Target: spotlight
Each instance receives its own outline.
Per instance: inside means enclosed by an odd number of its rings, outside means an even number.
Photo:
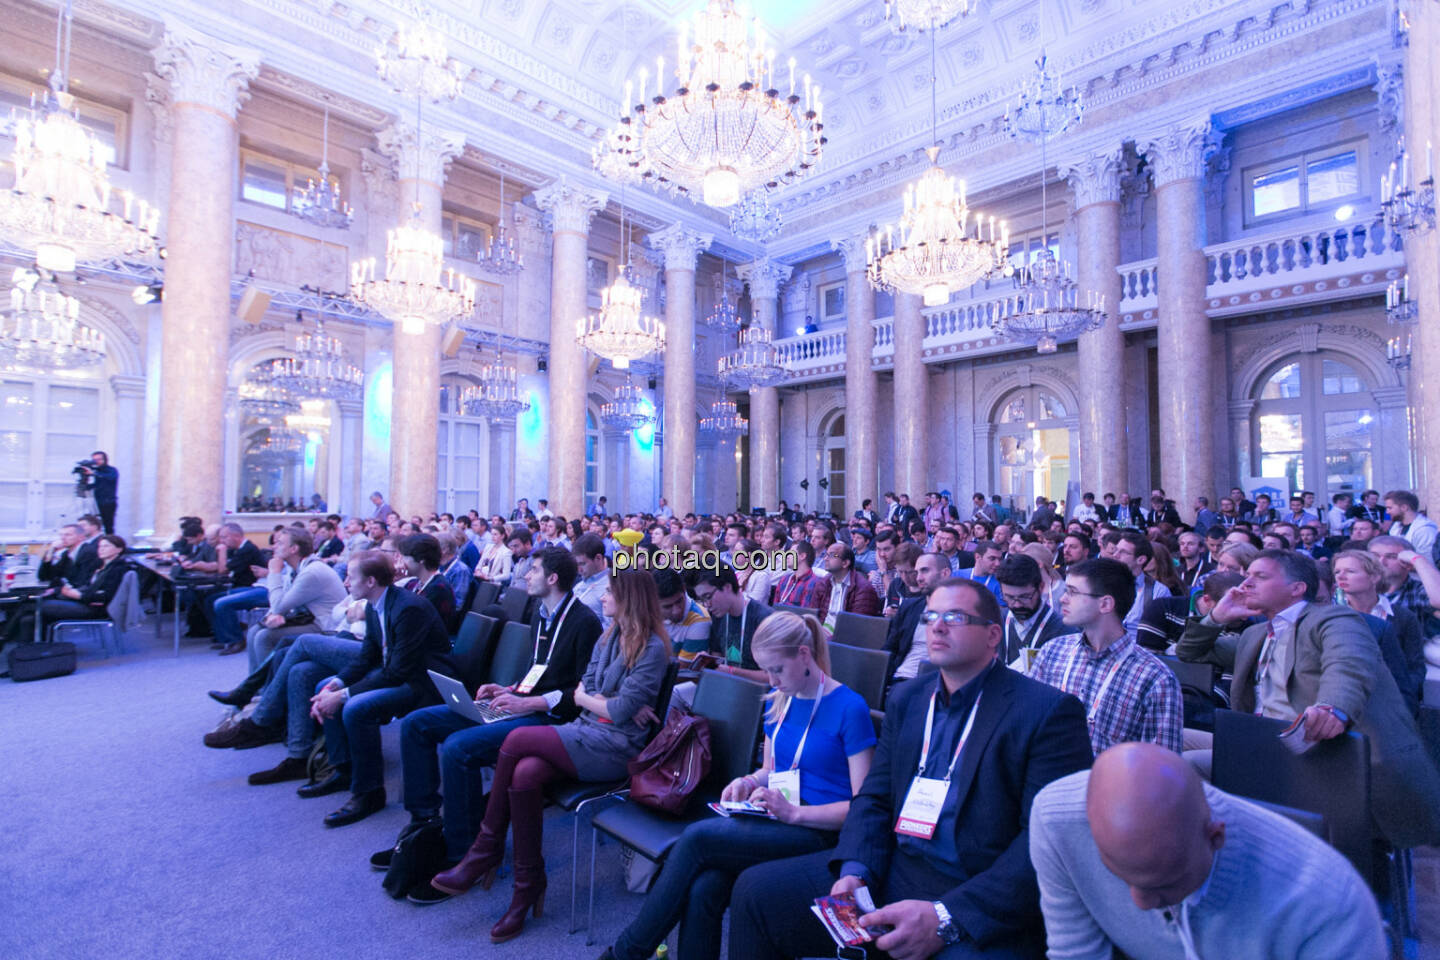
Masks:
[[[134,303],[141,306],[161,302],[163,298],[163,283],[155,284],[140,284],[133,289],[131,296]]]
[[[1355,207],[1350,204],[1344,204],[1336,209],[1334,213],[1334,218],[1341,223],[1347,221],[1353,217],[1355,213]]]
[[[536,366],[537,372],[548,372],[548,359],[544,356],[540,356],[537,360]]]
[[[649,390],[656,390],[658,387],[658,378],[652,375],[648,379],[647,385]]]

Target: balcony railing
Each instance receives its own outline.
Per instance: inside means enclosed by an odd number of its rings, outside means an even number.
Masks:
[[[1252,311],[1266,304],[1304,302],[1378,292],[1405,270],[1401,238],[1387,229],[1379,213],[1344,224],[1225,242],[1207,247],[1207,311],[1216,316]],[[967,298],[925,310],[927,362],[937,362],[954,355],[983,355],[1016,349],[1014,344],[993,336],[991,322],[1018,307],[1008,282],[1002,281]],[[789,372],[789,383],[842,376],[846,355],[846,334],[843,328],[777,340],[781,361]],[[1146,259],[1119,266],[1121,285],[1120,314],[1127,329],[1143,329],[1156,323],[1159,279],[1156,260]],[[871,362],[878,370],[892,367],[895,348],[893,317],[874,320],[875,339]]]

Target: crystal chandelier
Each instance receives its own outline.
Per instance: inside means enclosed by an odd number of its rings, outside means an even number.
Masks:
[[[332,420],[324,411],[325,400],[320,399],[308,399],[300,402],[301,413],[287,415],[284,419],[285,428],[302,434],[309,440],[320,441],[322,434],[330,428]]]
[[[728,270],[728,261],[722,258],[722,267],[718,280],[719,295],[712,312],[701,321],[704,325],[722,333],[729,333],[738,330],[741,325],[741,319],[735,305],[730,299],[725,277]]]
[[[1394,337],[1387,341],[1387,363],[1394,369],[1398,371],[1404,371],[1410,368],[1412,361],[1412,335],[1407,335]]]
[[[477,284],[471,279],[443,265],[443,239],[424,225],[417,202],[409,224],[388,231],[386,262],[383,279],[377,278],[375,257],[352,263],[351,296],[355,301],[398,323],[405,334],[420,334],[429,326],[443,326],[455,318],[470,315],[474,309]]]
[[[1043,48],[1034,77],[1023,86],[1013,111],[1007,110],[1006,125],[1013,138],[1038,139],[1041,150],[1040,172],[1042,203],[1041,251],[1036,260],[1022,267],[1015,275],[1016,294],[992,319],[993,333],[1019,343],[1035,345],[1039,354],[1056,353],[1060,340],[1069,340],[1101,327],[1106,320],[1103,296],[1094,291],[1081,292],[1068,263],[1060,261],[1049,247],[1046,173],[1048,139],[1078,124],[1082,110],[1078,94],[1061,92],[1058,79],[1047,70]]]
[[[399,28],[389,42],[376,50],[377,66],[380,77],[397,92],[407,95],[421,96],[435,104],[443,100],[454,100],[462,91],[464,82],[473,69],[449,57],[444,36],[439,30],[423,23],[416,23]]]
[[[80,123],[73,97],[67,92],[72,12],[67,0],[57,25],[57,65],[50,78],[50,89],[25,117],[16,117],[13,123],[14,148],[10,159],[15,173],[13,187],[0,192],[0,233],[36,254],[37,265],[50,272],[73,272],[78,261],[126,257],[146,260],[156,251],[159,211],[126,191],[113,191],[106,167],[105,147]]]
[[[935,30],[955,19],[967,15],[976,5],[975,0],[886,0],[886,19],[894,18],[900,31],[912,26],[919,30]]]
[[[602,303],[600,313],[581,318],[577,322],[577,343],[583,348],[611,362],[616,369],[628,369],[631,362],[662,351],[665,346],[665,325],[658,318],[642,315],[643,292],[630,283],[629,253],[631,245],[625,218],[624,190],[622,185],[621,210],[621,231],[625,262],[617,272],[616,280],[601,293]]]
[[[513,238],[508,233],[507,227],[508,213],[505,197],[505,176],[503,168],[500,173],[500,200],[496,231],[490,240],[485,253],[476,256],[481,268],[492,274],[504,276],[514,274],[523,269],[523,258],[518,252]]]
[[[286,416],[299,413],[301,409],[300,405],[288,391],[272,382],[270,378],[272,367],[268,364],[263,363],[254,366],[246,380],[242,382],[238,390],[240,408],[247,418],[262,423],[281,423]]]
[[[785,369],[779,361],[778,349],[774,346],[769,332],[758,325],[752,325],[740,331],[738,348],[721,356],[718,365],[718,374],[727,387],[733,389],[752,389],[775,385],[784,378]]]
[[[739,414],[736,403],[728,400],[720,400],[711,404],[710,416],[702,417],[699,422],[699,433],[714,436],[723,441],[747,435],[749,428],[748,420]]]
[[[655,421],[653,404],[645,396],[641,389],[627,376],[626,382],[617,389],[615,398],[602,404],[600,410],[600,419],[605,426],[620,430],[629,431],[637,429]]]
[[[620,127],[611,131],[595,158],[597,168],[608,174],[633,167],[634,176],[704,200],[706,204],[720,208],[736,204],[745,191],[802,178],[819,162],[824,142],[820,88],[804,75],[803,94],[796,92],[794,59],[789,62],[788,94],[780,94],[774,74],[774,51],[766,49],[766,38],[757,21],[752,40],[750,23],[736,10],[733,0],[710,0],[693,18],[693,41],[682,24],[678,45],[674,90],[667,94],[664,57],[657,59],[655,89],[648,90],[648,71],[640,71],[637,102],[634,83],[626,81]]]
[[[872,285],[878,289],[920,294],[926,306],[944,305],[952,294],[983,278],[1007,270],[1008,226],[972,213],[965,200],[965,185],[949,177],[938,163],[939,147],[937,129],[935,33],[931,30],[932,146],[926,149],[931,165],[916,184],[906,187],[903,212],[897,229],[889,226],[866,241],[867,274]]]
[[[286,427],[282,428],[270,427],[265,437],[254,440],[248,445],[245,455],[246,459],[260,467],[280,468],[303,461],[306,438],[301,432]]]
[[[1414,322],[1418,315],[1418,301],[1411,298],[1409,290],[1409,278],[1407,272],[1401,280],[1389,282],[1386,293],[1386,317],[1388,322],[1396,325]]]
[[[78,323],[80,301],[61,292],[52,275],[42,283],[42,275],[32,270],[18,267],[13,274],[9,313],[0,314],[0,369],[51,370],[73,369],[100,363],[105,357],[104,337],[101,333]]]
[[[498,346],[493,363],[485,365],[477,373],[478,385],[465,387],[460,394],[461,407],[470,416],[485,417],[491,424],[513,423],[519,415],[528,411],[531,406],[530,401],[520,395],[518,387],[518,373],[515,366],[503,363]]]
[[[328,104],[324,111],[322,142],[322,159],[318,168],[319,180],[310,178],[305,188],[295,187],[292,207],[293,215],[302,220],[323,228],[349,229],[353,218],[353,213],[349,205],[341,199],[338,182],[330,176],[328,164]]]
[[[346,401],[359,399],[362,393],[363,371],[350,362],[341,340],[325,333],[323,312],[317,314],[315,332],[303,332],[296,338],[295,355],[272,360],[269,377],[271,384],[297,397]],[[303,323],[303,313],[297,310],[296,321]]]
[[[1426,178],[1417,184],[1412,184],[1410,156],[1401,137],[1399,143],[1399,155],[1381,180],[1381,205],[1387,225],[1394,231],[1406,234],[1427,233],[1436,227],[1435,186],[1431,144],[1426,144]]]
[[[732,212],[730,223],[732,233],[739,237],[759,243],[765,243],[778,236],[783,225],[783,220],[779,212],[771,206],[768,189],[753,190],[745,196]]]

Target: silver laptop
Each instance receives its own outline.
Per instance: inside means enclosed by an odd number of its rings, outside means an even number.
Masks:
[[[512,714],[494,709],[488,702],[476,703],[460,681],[430,669],[428,673],[444,702],[452,711],[477,723],[487,723],[510,719]]]

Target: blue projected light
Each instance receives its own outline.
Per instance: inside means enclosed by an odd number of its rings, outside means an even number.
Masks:
[[[654,447],[655,423],[653,419],[634,431],[635,440],[641,449],[648,451]],[[655,406],[647,397],[641,400],[641,407],[653,418],[655,413]]]
[[[543,424],[543,415],[541,411],[541,403],[539,395],[533,390],[528,390],[525,395],[530,404],[529,410],[520,415],[518,419],[518,430],[521,441],[534,446],[540,442]]]
[[[367,435],[381,442],[388,442],[390,436],[393,393],[393,367],[391,362],[387,360],[378,365],[369,379],[366,401],[364,405]]]
[[[304,465],[306,470],[311,471],[315,470],[317,453],[319,445],[319,441],[315,439],[307,439],[304,454]]]

